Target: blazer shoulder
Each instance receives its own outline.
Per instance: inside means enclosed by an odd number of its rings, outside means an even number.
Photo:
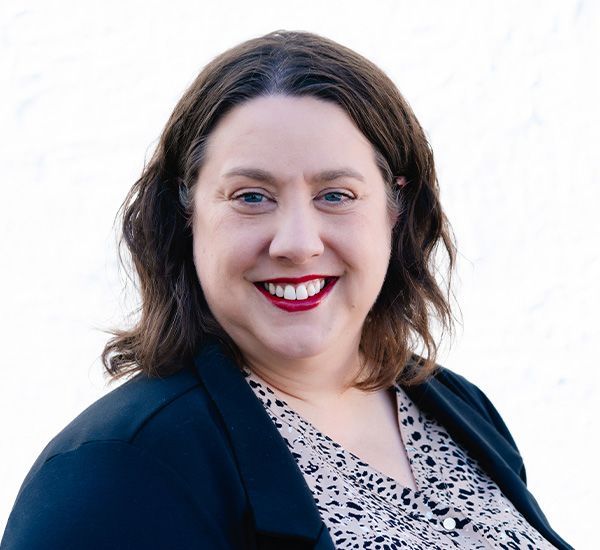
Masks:
[[[429,381],[441,384],[448,390],[457,396],[470,406],[480,409],[481,412],[486,412],[485,402],[487,398],[481,389],[476,385],[463,376],[440,364]]]
[[[465,407],[477,413],[491,423],[508,443],[518,452],[518,448],[514,439],[498,410],[481,388],[463,376],[446,367],[439,366],[428,383],[432,385],[438,384],[442,386],[461,400]],[[525,478],[524,470],[521,477]]]
[[[241,478],[221,420],[207,391],[193,370],[188,368],[163,379],[138,375],[95,402],[78,416],[51,441],[38,458],[22,484],[10,516],[2,548],[29,548],[196,547],[205,543],[215,548],[242,547],[240,538],[245,537],[246,498]],[[96,525],[112,525],[92,541],[82,542]],[[114,510],[129,502],[137,503],[126,516],[114,518]],[[172,530],[178,535],[170,541]]]
[[[110,441],[132,442],[140,431],[154,418],[169,409],[189,406],[189,401],[183,397],[200,386],[200,382],[191,369],[186,368],[173,375],[163,378],[151,378],[143,374],[138,374],[93,403],[81,413],[50,441],[33,466],[32,471],[56,455],[69,452],[89,442]],[[201,400],[204,392],[198,392]]]

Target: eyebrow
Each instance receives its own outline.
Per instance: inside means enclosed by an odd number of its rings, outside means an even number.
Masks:
[[[274,175],[267,171],[259,168],[243,167],[236,167],[224,174],[225,179],[236,176],[243,176],[255,180],[271,184],[275,184],[277,179]],[[335,169],[325,170],[314,175],[311,179],[316,182],[330,182],[343,177],[349,177],[360,181],[364,183],[365,179],[360,173],[350,168],[344,167]]]

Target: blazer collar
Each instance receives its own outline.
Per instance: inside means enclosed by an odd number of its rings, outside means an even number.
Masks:
[[[202,348],[194,360],[196,370],[222,417],[234,451],[252,510],[257,531],[274,536],[294,537],[309,543],[308,547],[323,550],[333,550],[334,547],[303,476],[281,436],[262,405],[246,382],[240,369],[224,351],[220,344],[212,342]]]

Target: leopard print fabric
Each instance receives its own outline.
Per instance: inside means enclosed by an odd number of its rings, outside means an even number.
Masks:
[[[261,402],[291,451],[312,493],[321,516],[337,549],[355,549],[392,550],[404,548],[419,549],[478,549],[495,548],[521,550],[554,548],[521,515],[474,459],[469,456],[432,417],[421,413],[399,385],[395,385],[400,431],[418,490],[407,488],[374,468],[318,430],[281,400],[264,381],[246,367],[243,374],[256,396]]]

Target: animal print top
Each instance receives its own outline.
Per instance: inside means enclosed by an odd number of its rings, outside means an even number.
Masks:
[[[337,549],[447,549],[451,548],[470,549],[500,548],[505,549],[554,549],[521,515],[474,459],[469,456],[432,417],[422,414],[399,385],[395,385],[400,430],[417,487],[416,491],[399,485],[397,481],[378,471],[321,432],[282,401],[264,381],[245,367],[245,379],[261,402],[287,444],[313,494],[317,507]]]

